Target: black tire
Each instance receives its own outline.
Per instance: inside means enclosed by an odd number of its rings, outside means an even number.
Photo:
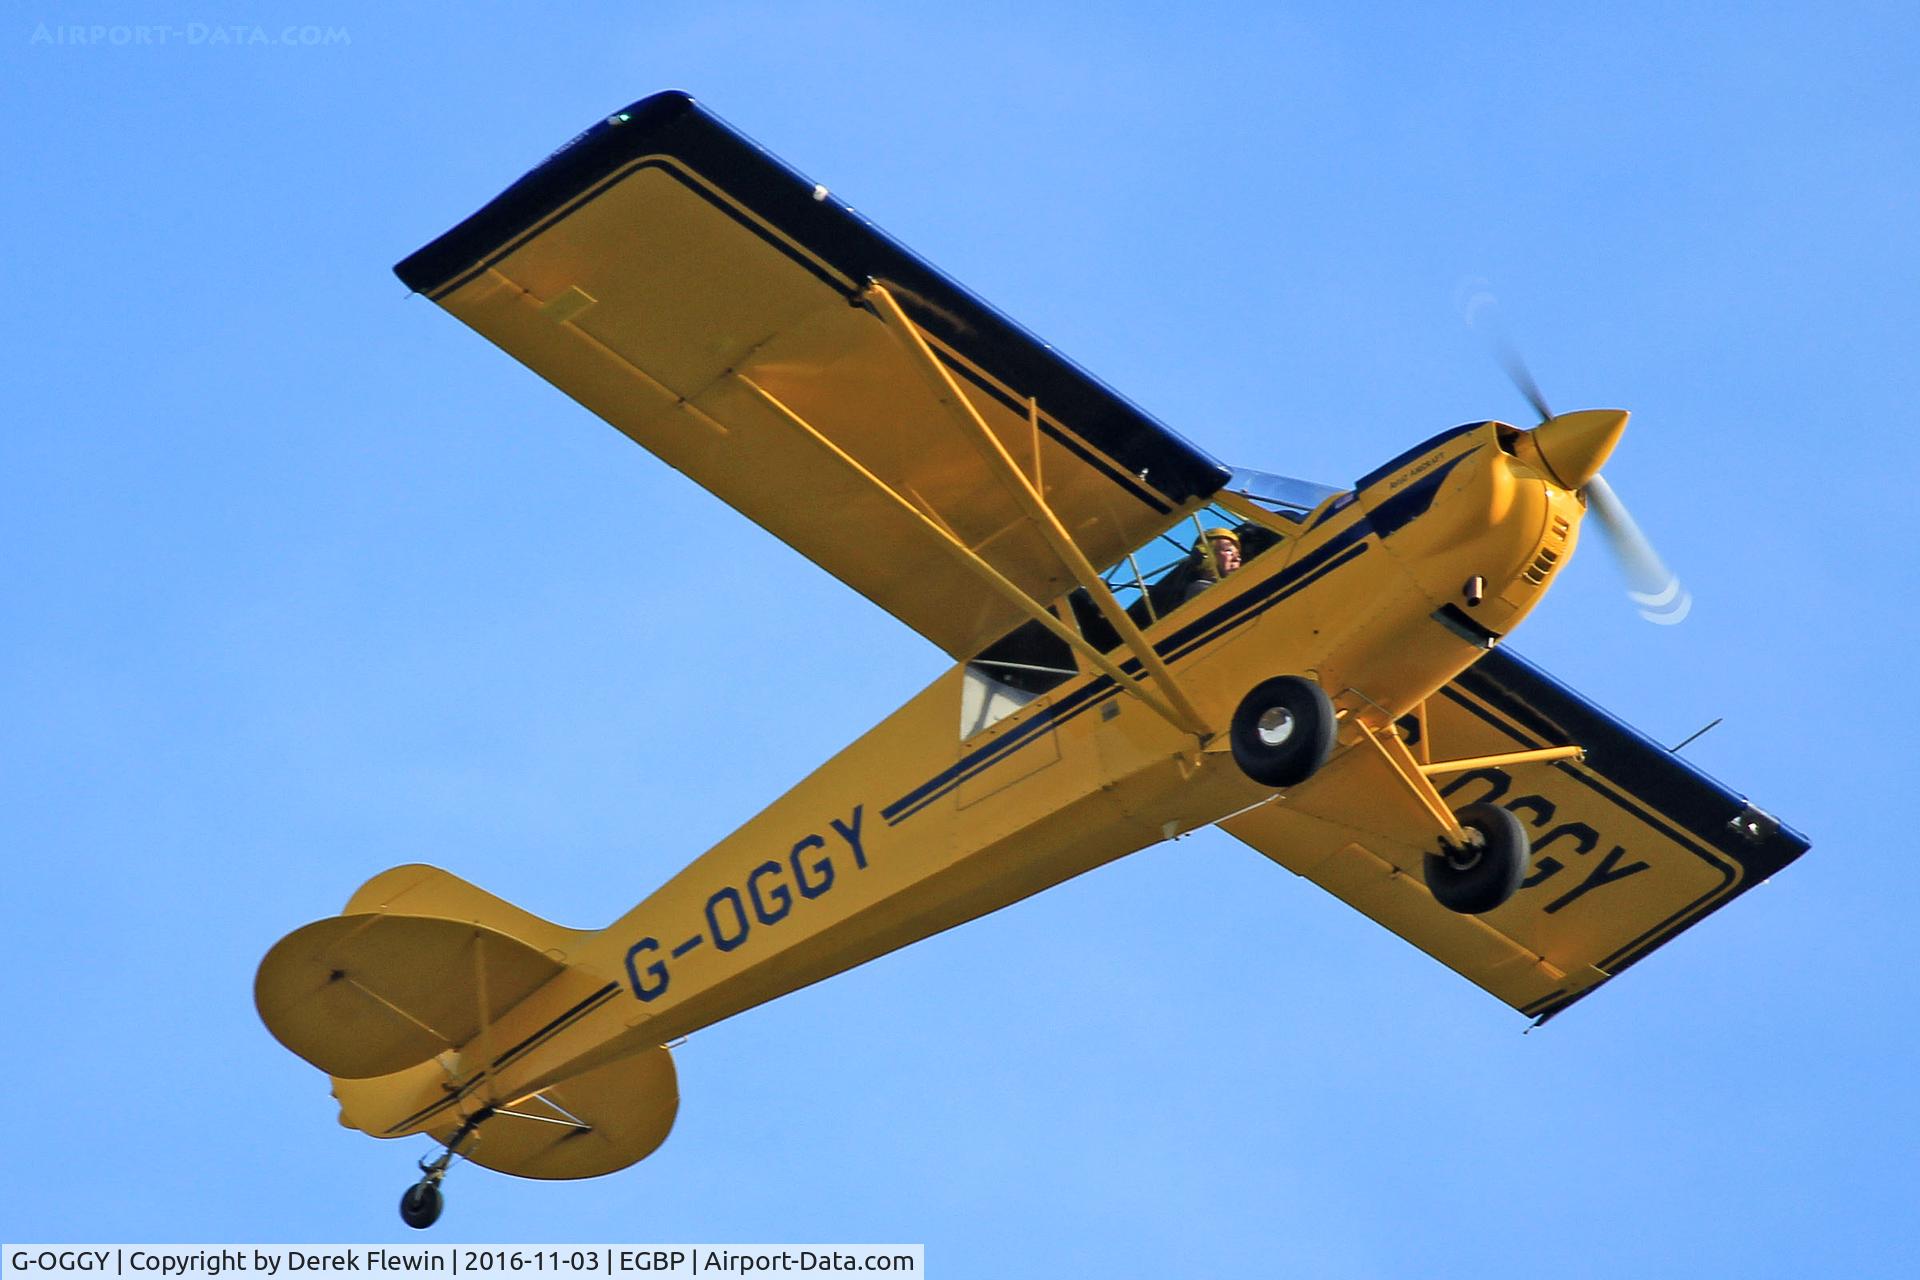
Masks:
[[[400,1214],[405,1224],[415,1229],[426,1229],[436,1222],[443,1210],[443,1197],[438,1187],[430,1183],[422,1182],[411,1185],[403,1195],[400,1204]]]
[[[1232,753],[1239,766],[1250,778],[1267,786],[1279,788],[1295,786],[1307,780],[1327,761],[1335,742],[1336,723],[1333,705],[1323,690],[1312,681],[1296,676],[1278,676],[1259,683],[1244,697],[1233,715],[1229,734]]]
[[[1510,811],[1486,802],[1467,805],[1456,812],[1456,818],[1478,841],[1468,849],[1446,848],[1425,858],[1425,880],[1439,904],[1459,914],[1479,915],[1502,905],[1517,891],[1527,872],[1531,853],[1530,839],[1520,819]]]

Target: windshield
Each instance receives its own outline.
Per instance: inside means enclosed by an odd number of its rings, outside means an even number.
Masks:
[[[1340,493],[1341,489],[1304,480],[1247,469],[1234,469],[1226,490],[1242,496],[1296,523],[1302,520],[1325,500]]]

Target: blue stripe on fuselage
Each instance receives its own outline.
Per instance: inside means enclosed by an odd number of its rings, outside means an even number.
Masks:
[[[1364,516],[1335,538],[1241,595],[1155,643],[1155,652],[1168,661],[1182,657],[1216,640],[1363,553],[1371,528]],[[1111,677],[1101,676],[1064,697],[1000,739],[969,754],[880,810],[888,825],[897,825],[975,774],[996,763],[1092,707],[1122,692]],[[1138,676],[1143,667],[1136,657],[1118,663],[1127,675]]]
[[[1382,501],[1375,506],[1370,517],[1374,529],[1383,541],[1429,509],[1445,478],[1458,463],[1477,452],[1479,445],[1449,460],[1399,493]]]
[[[1356,492],[1365,489],[1397,472],[1417,458],[1432,451],[1464,434],[1480,429],[1488,424],[1483,421],[1454,427],[1431,438],[1411,448],[1368,473],[1357,481],[1354,487]]]

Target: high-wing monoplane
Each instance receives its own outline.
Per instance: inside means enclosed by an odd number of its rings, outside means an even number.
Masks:
[[[1531,1019],[1550,1018],[1804,852],[1806,839],[1503,647],[1569,560],[1589,510],[1614,501],[1598,474],[1628,420],[1612,409],[1549,415],[1529,429],[1485,420],[1443,431],[1339,489],[1222,465],[1025,332],[681,93],[651,97],[601,121],[396,269],[400,279],[917,632],[953,660],[924,690],[610,925],[592,931],[557,926],[430,865],[388,869],[354,891],[342,912],[295,930],[269,951],[255,981],[259,1014],[287,1047],[332,1077],[344,1122],[378,1138],[430,1134],[441,1146],[401,1201],[410,1225],[431,1224],[454,1157],[532,1179],[595,1177],[638,1162],[667,1138],[679,1101],[669,1044],[701,1028],[1174,836],[1213,824],[1375,919]]]

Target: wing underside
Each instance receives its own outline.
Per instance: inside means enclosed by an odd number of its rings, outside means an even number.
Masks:
[[[1495,650],[1429,701],[1414,744],[1435,759],[1462,760],[1571,745],[1585,748],[1584,760],[1482,765],[1435,780],[1450,808],[1487,800],[1515,812],[1529,831],[1534,851],[1531,870],[1515,898],[1483,916],[1459,915],[1442,908],[1425,888],[1421,865],[1430,845],[1409,836],[1418,826],[1396,822],[1386,802],[1357,813],[1352,804],[1316,804],[1317,777],[1285,801],[1267,804],[1221,825],[1277,862],[1320,885],[1529,1016],[1550,1017],[1789,863],[1809,847],[1806,839],[1516,655]],[[1367,753],[1347,752],[1327,767],[1363,768]],[[1349,796],[1361,778],[1333,776],[1325,780]]]
[[[663,93],[598,124],[466,221],[396,267],[399,276],[641,444],[956,657],[970,656],[1028,616],[1012,592],[1046,603],[1073,589],[1077,580],[1020,489],[1029,484],[1088,562],[1110,564],[1225,484],[1228,472],[682,95]]]

